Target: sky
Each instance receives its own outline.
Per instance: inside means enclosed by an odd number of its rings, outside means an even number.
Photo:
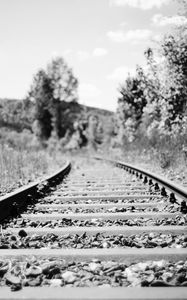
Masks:
[[[143,52],[149,46],[155,47],[156,41],[174,25],[185,23],[186,19],[178,15],[178,9],[177,0],[0,0],[0,98],[9,98],[22,99],[26,96],[35,73],[41,68],[45,68],[53,57],[62,56],[73,71],[79,82],[79,102],[83,104],[112,110],[116,109],[119,94],[118,89],[121,82],[122,84],[129,73],[133,75],[137,64],[144,66],[145,62]]]

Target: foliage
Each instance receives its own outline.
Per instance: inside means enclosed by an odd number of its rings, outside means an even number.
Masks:
[[[36,131],[40,139],[46,140],[50,137],[52,132],[54,131],[58,137],[62,137],[62,132],[65,133],[61,129],[63,125],[63,120],[61,110],[61,101],[69,102],[73,102],[77,101],[77,93],[78,81],[74,76],[71,69],[67,65],[62,57],[57,57],[51,61],[48,65],[46,70],[39,70],[34,77],[30,90],[28,94],[28,99],[35,103],[35,118],[37,121],[37,126],[40,128]]]
[[[50,81],[45,71],[43,70],[39,70],[37,74],[34,76],[33,83],[30,90],[28,99],[34,102],[35,108],[35,129],[34,131],[39,138],[47,139],[50,137],[52,129],[51,118],[52,120],[52,115],[49,109],[50,105],[50,103],[52,100],[52,89],[50,86]]]
[[[18,131],[22,131],[24,129],[31,129],[31,125],[34,119],[34,107],[32,103],[28,100],[23,101],[19,100],[9,99],[0,99],[0,126],[4,126],[15,129]]]
[[[185,26],[181,26],[169,34],[165,35],[158,47],[154,51],[149,47],[145,52],[145,56],[147,64],[146,71],[139,68],[134,77],[129,76],[119,90],[121,95],[118,100],[117,119],[118,136],[122,144],[134,141],[147,140],[150,146],[160,146],[160,142],[164,139],[172,140],[177,144],[180,138],[180,147],[185,146],[187,142],[187,31]]]
[[[119,130],[121,135],[122,139],[126,138],[130,142],[134,140],[136,131],[140,124],[143,112],[143,108],[145,107],[147,102],[146,98],[144,94],[144,88],[143,84],[145,76],[143,69],[138,66],[137,65],[136,74],[133,78],[129,75],[124,84],[119,89],[121,96],[118,100],[117,117]]]
[[[61,153],[55,150],[50,152],[50,149],[43,149],[33,133],[29,130],[25,129],[21,132],[17,132],[10,129],[6,127],[2,127],[0,134],[0,194],[9,192],[25,184],[28,184],[29,182],[37,180],[45,175],[52,173],[56,170],[61,166],[62,166],[65,160]]]
[[[164,110],[162,110],[162,119],[165,125],[166,130],[171,132],[176,130],[176,134],[181,133],[182,129],[182,125],[186,120],[185,115],[187,111],[187,36],[184,34],[176,36],[170,35],[162,42],[161,49],[164,60],[162,78],[162,83],[161,90],[163,95],[164,101]]]

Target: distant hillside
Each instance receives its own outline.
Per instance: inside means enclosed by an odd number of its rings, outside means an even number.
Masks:
[[[32,130],[32,126],[34,119],[34,104],[27,100],[5,99],[0,99],[0,127],[8,127],[17,131],[21,131],[26,128]],[[101,109],[94,107],[85,106],[75,102],[69,102],[61,101],[62,126],[62,130],[61,135],[64,136],[66,132],[67,128],[68,128],[70,132],[73,132],[74,128],[73,126],[74,122],[86,118],[90,115],[97,115],[100,121],[101,121],[104,129],[110,127],[114,113],[105,109]]]

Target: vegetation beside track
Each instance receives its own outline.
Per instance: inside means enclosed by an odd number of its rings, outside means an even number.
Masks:
[[[56,155],[51,155],[47,152],[43,150],[34,150],[30,151],[30,149],[16,148],[12,148],[7,145],[0,145],[0,196],[12,191],[22,186],[35,181],[41,178],[41,180],[44,176],[49,175],[62,166],[65,161],[58,152],[54,154]]]
[[[110,155],[111,159],[123,161],[127,163],[132,164],[145,169],[149,171],[165,177],[171,180],[180,185],[187,186],[187,168],[186,170],[187,162],[186,157],[184,153],[178,149],[176,152],[172,151],[168,151],[164,154],[160,149],[150,148],[149,149],[141,148],[138,149],[138,145],[133,145],[127,150],[123,149],[119,149],[119,151],[113,151],[107,154],[102,153],[103,156],[106,157]]]

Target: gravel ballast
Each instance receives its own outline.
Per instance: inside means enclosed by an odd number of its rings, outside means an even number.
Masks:
[[[112,207],[108,208],[104,207],[94,208],[79,207],[75,208],[76,207],[60,208],[54,208],[46,207],[42,208],[42,207],[29,206],[26,211],[25,214],[31,214],[29,213],[35,214],[44,213],[42,214],[57,213],[65,214],[78,213],[104,213],[131,212],[137,213],[138,212],[165,212],[169,212],[174,213],[180,210],[180,206],[176,205],[167,205],[163,204],[165,205],[159,205],[156,207],[139,207],[135,205],[130,205],[127,207],[115,207],[115,205]]]
[[[146,198],[141,198],[135,197],[131,199],[125,198],[124,196],[124,199],[118,199],[117,195],[116,198],[117,199],[101,199],[103,198],[97,200],[90,197],[90,199],[80,199],[76,200],[76,197],[75,197],[70,200],[66,200],[64,201],[63,197],[58,197],[54,196],[46,197],[40,200],[39,203],[42,204],[63,204],[61,203],[70,204],[89,204],[96,203],[94,204],[111,203],[122,203],[129,204],[138,202],[139,203],[147,203],[154,202],[161,203],[167,200],[164,198],[150,195],[150,197]]]
[[[84,233],[80,235],[76,234],[55,235],[54,233],[38,234],[27,235],[27,232],[24,230],[20,230],[18,234],[6,233],[0,237],[0,249],[43,249],[52,249],[71,248],[75,248],[79,249],[84,248],[127,248],[163,248],[167,247],[172,248],[187,248],[187,235],[183,234],[174,234],[152,233],[154,232],[139,234],[135,234],[128,236],[123,235],[125,234],[114,235],[111,234],[107,235],[100,233],[91,236]]]
[[[17,259],[12,259],[0,260],[0,286],[10,286],[11,290],[15,291],[28,286],[44,286],[59,287],[63,286],[82,287],[101,286],[110,287],[146,287],[150,286],[154,287],[165,286],[187,286],[187,261],[183,261],[173,262],[164,260],[154,261],[150,261],[135,263],[131,263],[112,261],[102,261],[95,259],[88,261],[77,262],[73,261],[66,261],[62,259],[39,259],[32,257],[33,258],[24,259],[20,261]]]
[[[182,226],[187,225],[187,216],[183,215],[178,215],[169,219],[168,217],[162,218],[154,219],[143,217],[136,218],[132,219],[125,219],[107,220],[100,218],[88,219],[80,220],[68,218],[64,218],[57,220],[31,220],[24,218],[20,218],[14,219],[10,221],[5,221],[2,225],[2,229],[31,227],[38,228],[51,228],[71,226],[89,227],[94,226],[102,227],[103,226],[156,226],[177,225]]]

